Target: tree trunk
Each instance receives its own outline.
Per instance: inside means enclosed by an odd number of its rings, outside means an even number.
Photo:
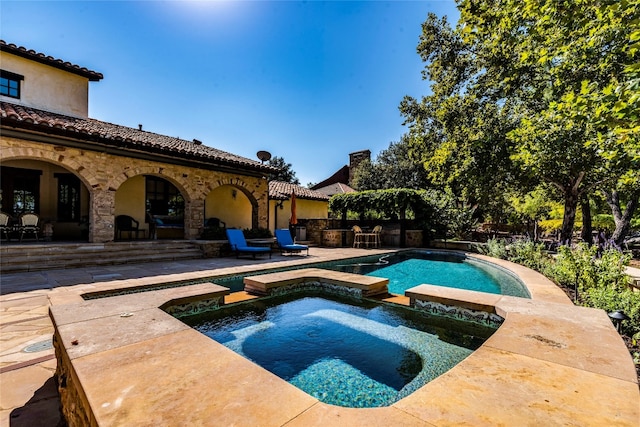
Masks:
[[[580,200],[582,213],[582,225],[581,236],[582,240],[590,246],[593,244],[593,240],[592,231],[593,229],[592,224],[592,220],[589,201],[589,197],[585,194]]]
[[[565,190],[564,213],[560,237],[560,244],[565,245],[570,245],[572,241],[573,231],[578,203],[579,201],[579,192],[574,188],[569,188]]]
[[[640,198],[640,188],[637,188],[631,193],[624,211],[621,210],[619,195],[616,190],[607,191],[603,191],[606,200],[612,211],[613,216],[616,228],[611,238],[615,243],[616,245],[621,246],[630,229],[630,222],[638,206]]]

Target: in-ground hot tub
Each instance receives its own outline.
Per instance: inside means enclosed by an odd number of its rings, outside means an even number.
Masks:
[[[372,300],[340,297],[328,291],[306,291],[271,297],[266,297],[224,307],[203,314],[180,318],[184,322],[323,402],[340,406],[361,408],[387,406],[406,396],[453,367],[480,346],[496,329],[501,320],[497,315],[494,322],[473,322],[436,316],[425,311]]]
[[[390,406],[358,409],[340,407],[324,403],[189,327],[167,312],[188,313],[203,307],[215,308],[226,291],[212,284],[194,285],[51,306],[50,314],[54,325],[58,383],[65,415],[70,426],[121,425],[245,425],[277,426],[344,425],[514,425],[534,419],[539,424],[621,425],[636,426],[640,411],[637,403],[640,399],[635,369],[624,344],[603,311],[573,306],[557,287],[534,272],[503,262],[508,268],[516,270],[531,291],[532,300],[435,286],[422,285],[407,291],[412,306],[450,316],[482,318],[486,312],[501,315],[505,322],[484,344],[452,369]],[[344,279],[339,272],[323,272],[323,279],[331,285]]]

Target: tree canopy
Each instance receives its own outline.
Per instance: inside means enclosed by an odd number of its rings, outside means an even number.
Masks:
[[[624,179],[631,191],[638,185],[637,174],[639,167],[637,127],[638,69],[636,62],[637,43],[640,35],[631,23],[638,23],[638,0],[572,0],[462,0],[459,4],[461,17],[456,29],[452,29],[446,20],[430,14],[423,26],[418,51],[426,65],[422,75],[432,81],[432,93],[420,101],[407,97],[399,106],[410,127],[409,136],[412,153],[421,158],[432,179],[449,185],[465,198],[486,203],[514,184],[527,191],[542,181],[551,184],[565,204],[561,240],[571,240],[577,206],[582,196],[598,188],[619,187],[619,181]]]
[[[283,157],[275,156],[268,161],[268,165],[278,168],[279,172],[269,175],[268,179],[271,181],[279,181],[286,182],[298,185],[300,184],[300,182],[292,168],[292,164],[286,162]]]
[[[429,186],[427,173],[421,163],[416,161],[410,157],[409,150],[409,143],[405,134],[400,141],[391,143],[388,148],[382,151],[377,157],[375,163],[367,160],[360,163],[354,172],[352,183],[353,188],[360,190],[370,190],[400,188],[418,189],[422,189]]]

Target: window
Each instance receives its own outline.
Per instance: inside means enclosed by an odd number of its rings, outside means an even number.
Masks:
[[[39,214],[39,209],[40,199],[39,195],[40,185],[40,177],[43,171],[37,170],[8,167],[1,167],[0,171],[2,194],[2,210],[13,216],[18,216],[23,213],[34,213]]]
[[[23,76],[4,70],[0,70],[0,95],[6,96],[19,99],[20,97],[20,83],[24,78]]]
[[[167,216],[178,219],[182,219],[184,215],[184,198],[176,187],[169,182],[161,178],[146,176],[146,210],[153,215]]]
[[[80,222],[80,196],[81,184],[79,178],[72,174],[60,173],[53,174],[58,180],[58,194],[57,221]]]

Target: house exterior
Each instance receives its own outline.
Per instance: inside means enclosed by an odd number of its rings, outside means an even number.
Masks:
[[[323,193],[293,184],[279,181],[271,181],[269,184],[269,219],[270,229],[273,234],[275,229],[289,228],[289,223],[291,216],[291,202],[292,194],[295,193],[296,199],[296,215],[300,224],[305,224],[310,220],[326,220],[328,217],[328,202],[330,197]]]
[[[110,123],[88,118],[89,83],[101,81],[103,74],[0,40],[0,138],[1,210],[17,221],[21,214],[31,212],[38,214],[42,225],[51,231],[53,240],[83,240],[91,242],[108,242],[116,238],[115,221],[118,215],[128,215],[138,222],[142,236],[150,237],[149,222],[159,218],[159,232],[165,228],[181,238],[193,239],[199,236],[207,218],[217,217],[230,227],[251,228],[268,228],[268,174],[275,170],[271,166],[210,147],[197,140],[189,141]]]
[[[350,193],[356,191],[350,186],[353,179],[353,175],[356,168],[362,161],[370,160],[371,152],[370,150],[362,150],[349,154],[349,165],[345,165],[337,171],[330,177],[311,187],[314,190],[322,193],[330,197],[336,194]]]

